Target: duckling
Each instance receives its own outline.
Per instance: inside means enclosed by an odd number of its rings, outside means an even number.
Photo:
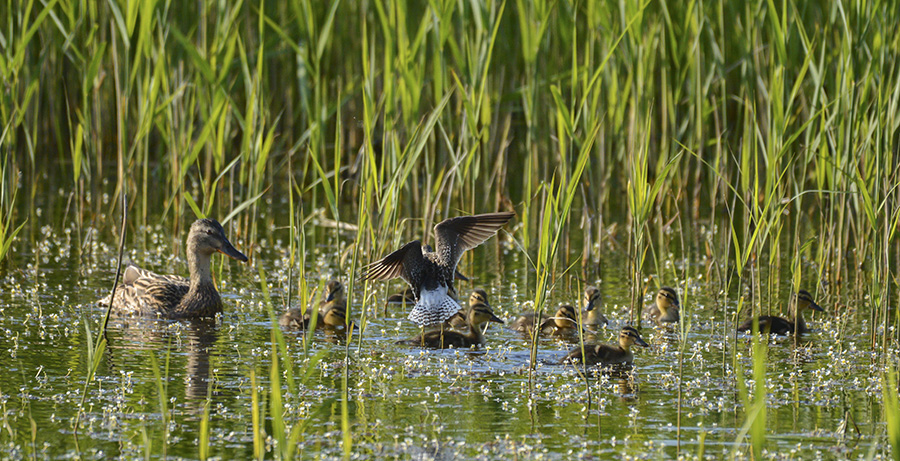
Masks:
[[[600,290],[593,286],[588,286],[585,288],[584,299],[585,307],[582,318],[583,324],[587,326],[608,326],[608,320],[598,308],[601,296],[600,294]]]
[[[679,311],[680,305],[677,293],[672,287],[661,287],[657,293],[656,297],[655,304],[648,309],[647,316],[650,320],[654,320],[658,323],[677,323],[680,319]]]
[[[471,294],[467,306],[456,313],[445,322],[445,327],[464,328],[466,327],[466,316],[469,310],[479,305],[486,306],[493,314],[493,311],[487,299],[487,294],[485,290],[481,288],[475,288]]]
[[[123,284],[116,289],[112,299],[108,296],[101,300],[100,304],[111,305],[113,314],[123,316],[149,316],[172,319],[190,319],[206,317],[213,317],[223,309],[221,298],[213,282],[211,270],[211,258],[214,253],[219,252],[244,263],[249,259],[234,247],[229,241],[221,224],[213,219],[199,219],[192,223],[186,244],[190,278],[171,275],[160,275],[130,264],[123,273]]]
[[[500,212],[446,219],[435,226],[436,251],[429,251],[417,240],[410,242],[381,259],[365,266],[363,280],[388,280],[399,277],[407,281],[416,296],[416,303],[407,319],[420,326],[441,324],[459,310],[459,303],[451,297],[456,292],[454,284],[457,264],[465,251],[476,247],[491,237],[515,215],[510,212]]]
[[[634,328],[630,326],[626,326],[620,331],[618,345],[606,344],[585,344],[583,357],[581,346],[570,351],[560,363],[572,362],[573,363],[579,363],[583,360],[585,364],[589,366],[597,364],[605,365],[620,364],[631,364],[633,360],[633,354],[630,347],[635,344],[645,347],[650,346],[641,337],[638,331]]]
[[[322,299],[319,304],[318,315],[316,323],[316,328],[341,328],[347,326],[346,317],[346,302],[344,288],[340,281],[336,280],[330,280],[326,286],[325,292]],[[282,327],[292,329],[306,329],[312,322],[312,312],[302,313],[300,308],[292,308],[282,314],[279,319],[279,323]]]
[[[553,317],[543,319],[539,319],[539,331],[541,335],[559,335],[570,334],[576,332],[577,323],[575,309],[570,305],[561,305],[558,309]],[[530,334],[535,323],[535,318],[536,314],[533,312],[526,312],[518,317],[511,325],[511,329]]]
[[[409,286],[402,292],[393,294],[387,298],[386,303],[389,304],[406,304],[413,305],[416,301],[413,291]]]
[[[466,317],[466,322],[469,329],[465,332],[443,328],[429,331],[410,340],[398,341],[398,344],[404,344],[434,348],[447,348],[451,347],[462,348],[468,348],[472,346],[481,346],[486,344],[481,325],[487,322],[504,323],[487,306],[479,304],[469,310]]]
[[[796,318],[786,319],[775,316],[758,316],[759,331],[766,333],[774,333],[778,335],[783,335],[794,334],[795,324],[798,326],[798,332],[802,334],[809,331],[803,318],[802,311],[806,309],[823,312],[825,310],[815,303],[810,293],[805,290],[799,290],[794,296],[794,302],[790,303],[789,311],[793,314],[796,311]],[[747,331],[752,331],[753,320],[752,318],[739,325],[737,330],[742,332]]]

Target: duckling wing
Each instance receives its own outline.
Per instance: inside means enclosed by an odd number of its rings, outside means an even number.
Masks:
[[[425,263],[421,247],[421,242],[417,240],[408,243],[399,249],[393,252],[381,259],[368,265],[364,269],[363,280],[388,280],[399,277],[403,279],[412,286],[418,288],[418,276],[416,270],[424,267]]]
[[[511,212],[501,212],[451,218],[443,221],[435,226],[434,230],[436,235],[436,251],[439,263],[444,266],[455,268],[463,252],[476,247],[491,237],[515,215]]]

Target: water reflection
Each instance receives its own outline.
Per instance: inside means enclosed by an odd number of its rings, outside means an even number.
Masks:
[[[106,357],[111,373],[115,373],[119,368],[125,370],[134,369],[135,360],[146,367],[145,354],[136,352],[158,353],[159,367],[164,368],[167,353],[176,358],[184,356],[184,396],[189,414],[200,415],[208,396],[213,397],[219,393],[209,386],[211,382],[210,367],[210,355],[215,352],[219,331],[216,321],[212,319],[185,320],[176,322],[141,318],[126,319],[111,321],[107,336],[108,344]],[[169,374],[173,376],[182,376],[181,372],[170,369]],[[165,370],[161,369],[159,373],[163,374]]]

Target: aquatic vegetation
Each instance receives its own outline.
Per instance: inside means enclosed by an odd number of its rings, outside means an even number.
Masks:
[[[896,457],[895,383],[900,312],[896,309],[900,178],[898,151],[900,12],[892,2],[595,2],[400,0],[361,2],[26,2],[3,11],[0,44],[0,146],[0,349],[8,372],[0,379],[0,458],[178,457],[197,458],[590,456],[675,457]],[[498,320],[532,308],[540,319],[590,284],[603,291],[610,325],[638,324],[656,286],[674,285],[683,300],[676,328],[641,329],[649,344],[627,376],[555,364],[575,346],[573,337],[528,337],[492,325],[478,350],[429,350],[394,345],[418,333],[398,306],[384,304],[383,284],[360,283],[360,267],[449,218],[477,210],[515,210],[515,224],[459,260],[464,273],[490,293]],[[210,328],[120,318],[107,329],[95,300],[109,294],[119,256],[161,274],[185,268],[182,236],[195,216],[222,216],[236,245],[253,258],[252,266],[214,264],[210,272],[226,307]],[[746,317],[790,315],[789,295],[803,286],[829,308],[806,335],[786,338],[736,334]],[[359,329],[281,331],[276,312],[312,312],[331,279],[341,280],[346,294],[344,318]],[[577,348],[610,341],[611,330],[578,329]]]

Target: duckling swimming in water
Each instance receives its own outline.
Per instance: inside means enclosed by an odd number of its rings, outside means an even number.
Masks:
[[[647,316],[650,320],[654,320],[658,323],[677,323],[680,319],[679,311],[680,305],[677,293],[672,287],[661,287],[657,293],[655,300],[655,304],[648,309]]]
[[[214,316],[222,311],[223,305],[219,294],[213,282],[211,270],[211,258],[214,253],[218,252],[244,263],[249,259],[234,247],[228,240],[220,223],[213,219],[198,219],[192,225],[186,242],[188,263],[190,278],[171,275],[160,275],[130,264],[124,271],[121,285],[116,289],[112,301],[112,314],[122,316],[143,316],[173,319],[190,319]],[[111,302],[108,296],[99,302],[107,306]]]
[[[631,364],[633,360],[633,354],[630,347],[635,344],[645,347],[650,346],[641,337],[638,331],[634,328],[630,326],[624,326],[620,333],[617,345],[607,344],[584,344],[584,354],[582,354],[582,348],[578,347],[570,351],[560,363],[572,362],[573,363],[581,363],[582,361],[588,366],[599,364],[603,365],[622,364]]]
[[[491,237],[515,215],[510,212],[499,212],[468,216],[462,216],[445,220],[435,226],[436,251],[429,251],[417,240],[408,243],[399,249],[379,260],[366,266],[362,280],[387,280],[398,277],[403,278],[410,285],[416,297],[416,304],[407,318],[421,327],[442,323],[459,310],[459,303],[451,297],[456,293],[454,284],[457,264],[465,251],[476,247]]]
[[[413,305],[415,302],[415,296],[412,288],[408,287],[405,290],[399,293],[396,293],[388,297],[386,301],[387,304],[406,304]]]
[[[784,335],[793,334],[796,325],[800,334],[809,332],[801,311],[806,309],[823,312],[824,311],[813,299],[810,293],[805,290],[799,290],[794,296],[794,300],[790,305],[789,309],[792,314],[796,311],[796,317],[791,319],[786,319],[776,316],[758,316],[759,331],[765,333],[774,333],[778,335]],[[737,330],[742,332],[747,331],[752,331],[753,323],[753,317],[740,325]]]
[[[481,288],[475,288],[471,294],[467,306],[456,313],[445,322],[445,326],[457,328],[465,328],[467,324],[466,319],[468,311],[479,305],[487,307],[493,314],[492,308],[488,301],[486,291]]]
[[[572,334],[577,332],[577,322],[575,309],[570,305],[560,305],[554,316],[544,319],[536,319],[540,322],[538,328],[541,335],[559,335]],[[516,331],[524,332],[530,334],[535,324],[536,313],[532,312],[526,312],[521,315],[511,324],[510,328]]]
[[[485,340],[482,330],[482,324],[487,322],[504,323],[487,306],[479,304],[469,310],[466,317],[466,321],[468,328],[465,332],[452,329],[441,329],[429,331],[410,340],[401,341],[397,343],[441,349],[450,347],[463,348],[468,348],[472,346],[481,346],[485,344]]]
[[[330,280],[326,286],[323,298],[319,303],[318,316],[315,323],[317,328],[341,328],[346,327],[347,323],[346,318],[346,303],[344,287],[340,281],[336,280]],[[282,327],[292,329],[307,329],[312,323],[312,313],[309,309],[306,314],[303,314],[300,308],[292,308],[283,313],[279,319],[279,323]]]
[[[593,286],[586,286],[584,294],[584,300],[585,308],[582,317],[583,324],[587,326],[608,326],[608,320],[604,315],[599,308],[599,305],[601,297],[600,290]]]

